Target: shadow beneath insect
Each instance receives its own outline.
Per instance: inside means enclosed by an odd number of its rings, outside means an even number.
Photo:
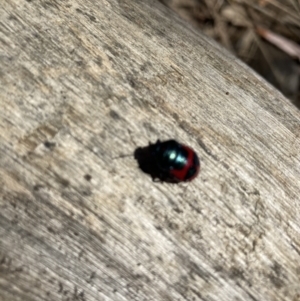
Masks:
[[[151,145],[150,145],[146,147],[140,147],[136,149],[134,153],[134,157],[137,161],[140,169],[145,173],[150,175],[152,179],[153,182],[159,182],[172,183],[174,184],[179,182],[169,177],[167,173],[162,171],[157,165],[151,149]]]

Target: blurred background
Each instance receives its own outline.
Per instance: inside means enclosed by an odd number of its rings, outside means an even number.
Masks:
[[[300,109],[300,0],[159,0],[197,28],[221,44],[255,70],[280,91],[288,98]]]

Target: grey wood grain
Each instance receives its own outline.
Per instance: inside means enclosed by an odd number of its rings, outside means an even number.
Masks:
[[[300,113],[278,92],[232,55],[193,29],[156,1],[34,1],[6,0],[0,6],[0,104],[0,300],[260,300],[300,300],[300,184]],[[133,157],[117,158],[158,139],[174,138],[193,147],[201,159],[201,175],[191,183],[175,185],[152,182],[150,177],[141,171]]]

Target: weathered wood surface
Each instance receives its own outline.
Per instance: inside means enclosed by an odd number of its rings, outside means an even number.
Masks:
[[[300,113],[286,99],[240,62],[207,38],[196,32],[155,1],[34,1],[6,0],[0,6],[1,113],[0,124],[1,137],[0,148],[0,300],[260,300],[300,300]],[[176,185],[155,183],[139,170],[133,157],[111,159],[124,154],[133,153],[134,149],[157,139],[175,138],[194,147],[201,158],[202,168],[200,176],[193,183]]]

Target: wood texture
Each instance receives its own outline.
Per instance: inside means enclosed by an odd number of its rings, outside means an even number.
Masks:
[[[0,7],[0,99],[1,103],[0,122],[0,300],[56,300],[221,300],[300,301],[300,113],[284,97],[238,60],[210,40],[195,31],[156,1],[87,1],[5,0]],[[116,158],[156,140],[174,138],[193,147],[201,158],[202,172],[196,180],[188,184],[153,183],[147,174],[142,173],[133,157]]]

